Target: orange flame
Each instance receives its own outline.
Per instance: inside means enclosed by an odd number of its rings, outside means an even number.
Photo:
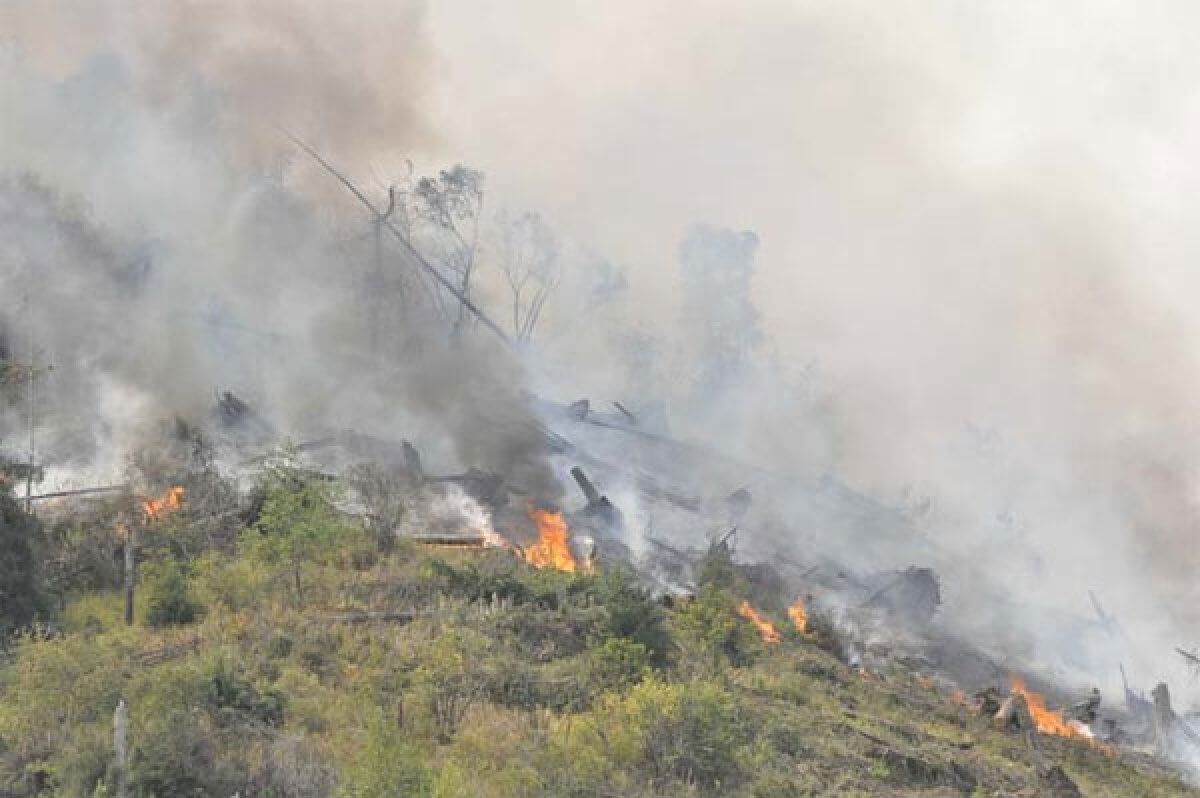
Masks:
[[[537,541],[524,549],[523,556],[531,564],[539,568],[550,567],[560,571],[573,572],[579,570],[579,566],[568,544],[569,529],[562,513],[543,510],[530,505],[527,512],[537,527],[539,536]]]
[[[180,508],[184,497],[185,491],[182,486],[172,486],[163,495],[155,499],[144,499],[141,504],[144,517],[146,522],[154,521]]]
[[[742,617],[752,622],[758,630],[764,642],[771,644],[777,643],[781,641],[781,636],[772,623],[768,620],[762,618],[746,600],[742,600],[737,609],[738,614]]]
[[[955,703],[962,707],[967,708],[971,707],[971,702],[965,693],[960,688],[954,688],[951,693],[951,700]]]
[[[1019,676],[1010,675],[1010,687],[1013,693],[1021,695],[1025,701],[1037,730],[1044,734],[1082,740],[1110,755],[1115,755],[1115,749],[1094,739],[1090,731],[1085,725],[1065,718],[1061,710],[1055,711],[1047,708],[1044,697],[1038,693],[1029,689]]]
[[[811,634],[808,625],[808,616],[805,603],[802,598],[798,598],[787,610],[788,615],[798,632],[805,635]]]

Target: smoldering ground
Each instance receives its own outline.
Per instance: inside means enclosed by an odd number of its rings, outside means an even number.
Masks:
[[[1051,651],[1053,630],[975,598],[980,575],[1007,594],[1083,614],[1091,587],[1133,632],[1143,681],[1169,675],[1170,645],[1191,643],[1197,426],[1193,420],[1196,327],[1188,312],[1197,244],[1189,201],[1198,173],[1189,152],[1197,121],[1190,5],[1163,3],[1152,14],[1113,4],[932,4],[904,13],[865,3],[763,3],[506,4],[355,5],[344,13],[313,2],[166,4],[136,15],[120,4],[6,4],[1,162],[88,226],[98,247],[53,257],[55,243],[21,239],[38,333],[68,397],[94,396],[99,378],[123,399],[63,404],[88,411],[87,429],[120,427],[112,411],[138,399],[156,409],[187,409],[217,386],[252,384],[256,398],[298,428],[353,420],[388,432],[418,424],[447,430],[445,448],[486,467],[528,448],[524,438],[487,445],[489,425],[466,423],[478,398],[521,410],[519,385],[570,395],[608,390],[638,405],[664,401],[674,430],[780,472],[836,476],[905,511],[942,552],[948,612],[958,605],[980,631],[1017,628]],[[565,240],[618,264],[629,282],[619,299],[593,312],[565,279],[538,336],[518,359],[489,348],[450,356],[429,317],[396,319],[409,358],[380,371],[362,354],[357,273],[366,251],[347,244],[368,222],[286,144],[279,127],[295,130],[372,187],[391,181],[409,155],[420,163],[467,162],[488,174],[489,202],[540,210]],[[716,358],[704,333],[730,296],[705,304],[677,264],[690,224],[699,221],[757,235],[744,297],[760,318],[729,310],[745,334],[731,360]],[[854,528],[795,529],[784,533],[852,552]],[[733,363],[737,375],[707,393],[696,387]],[[812,517],[776,498],[783,522]],[[898,539],[892,556],[903,565],[913,544]],[[152,267],[129,288],[127,274],[139,262]],[[6,303],[23,292],[6,271]],[[1096,679],[1116,677],[1098,657]]]

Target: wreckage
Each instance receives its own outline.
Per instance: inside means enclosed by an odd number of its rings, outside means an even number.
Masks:
[[[1125,708],[1104,706],[1098,691],[1054,702],[1049,687],[1013,677],[1011,664],[939,622],[940,608],[952,598],[937,571],[942,553],[903,510],[879,503],[828,474],[800,475],[773,472],[711,448],[672,437],[663,410],[615,400],[603,407],[589,399],[559,402],[528,395],[535,422],[480,418],[486,424],[520,424],[558,469],[559,481],[579,489],[567,499],[546,496],[509,474],[484,470],[474,463],[458,463],[459,473],[432,473],[414,442],[353,430],[318,430],[287,449],[314,475],[333,480],[366,463],[388,477],[379,484],[394,502],[412,501],[421,524],[406,526],[403,519],[414,507],[377,509],[361,487],[342,507],[388,534],[408,537],[418,545],[467,549],[505,548],[538,567],[580,572],[603,562],[628,563],[665,602],[687,601],[696,590],[696,567],[714,554],[729,558],[739,577],[762,594],[772,596],[798,633],[809,636],[819,627],[835,637],[845,663],[876,679],[895,666],[925,675],[962,693],[977,691],[977,709],[1007,728],[1114,744],[1152,745],[1164,756],[1178,756],[1179,747],[1196,743],[1189,722],[1172,711],[1166,685],[1156,687],[1149,701],[1126,689]],[[204,431],[232,470],[252,476],[272,459],[280,434],[251,402],[226,390],[217,394]],[[27,494],[29,504],[115,494],[155,495],[130,482]],[[737,611],[771,645],[786,644],[774,617],[744,598]],[[1063,627],[1111,634],[1115,622],[1096,605],[1099,623],[1063,618]],[[132,517],[122,548],[127,574],[132,567],[136,524],[155,518],[156,510]],[[446,287],[481,323],[507,343],[507,336],[465,297]],[[40,480],[38,467],[17,463],[8,469],[10,479]],[[417,252],[408,252],[420,268],[431,270]],[[335,171],[336,177],[370,207],[365,198]],[[177,436],[186,444],[189,431],[182,425]],[[894,561],[901,549],[910,560]]]

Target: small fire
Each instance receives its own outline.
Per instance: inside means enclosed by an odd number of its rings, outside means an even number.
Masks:
[[[738,615],[752,622],[758,630],[764,642],[771,644],[778,643],[782,640],[779,633],[771,622],[761,617],[751,605],[743,599],[737,609]]]
[[[966,694],[960,688],[954,688],[951,693],[951,700],[960,706],[966,708],[970,708],[972,705]]]
[[[185,492],[183,486],[172,486],[163,495],[155,499],[147,499],[142,501],[141,505],[145,521],[149,522],[157,520],[181,507]]]
[[[1043,696],[1029,689],[1017,675],[1011,675],[1010,680],[1010,689],[1023,697],[1038,731],[1045,734],[1083,740],[1111,755],[1115,753],[1112,748],[1096,740],[1088,727],[1078,721],[1066,719],[1061,710],[1057,711],[1048,709]]]
[[[787,610],[788,615],[798,632],[805,635],[811,634],[808,625],[808,615],[804,599],[798,598]]]
[[[537,541],[523,550],[523,556],[531,564],[539,568],[550,567],[561,571],[574,572],[580,569],[568,543],[569,531],[568,525],[561,512],[552,512],[529,505],[528,514],[537,527],[539,536]]]

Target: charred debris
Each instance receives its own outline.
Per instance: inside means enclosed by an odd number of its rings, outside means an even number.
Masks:
[[[217,392],[208,415],[198,426],[179,418],[163,426],[157,447],[144,447],[132,460],[127,482],[33,493],[43,474],[32,462],[0,464],[0,479],[25,485],[25,505],[47,516],[78,502],[102,501],[116,504],[121,521],[111,556],[124,576],[127,621],[131,618],[138,559],[148,546],[171,544],[144,534],[155,520],[186,502],[191,523],[213,541],[231,541],[239,528],[254,524],[264,506],[254,478],[284,451],[312,478],[343,482],[348,489],[339,510],[360,519],[380,542],[405,537],[418,546],[506,550],[538,567],[574,571],[614,562],[628,567],[668,606],[692,601],[703,583],[726,581],[749,586],[737,612],[770,645],[792,644],[780,630],[784,618],[799,637],[826,648],[867,680],[884,680],[897,669],[916,675],[998,727],[1021,733],[1036,753],[1039,733],[1181,761],[1200,751],[1200,738],[1189,719],[1172,711],[1167,685],[1158,684],[1148,700],[1127,685],[1124,703],[1106,704],[1096,690],[1057,696],[1052,685],[1019,678],[998,655],[939,620],[946,597],[936,567],[938,550],[905,513],[855,491],[833,477],[779,474],[671,435],[662,410],[616,401],[601,406],[586,398],[562,403],[526,393],[527,420],[479,419],[485,425],[521,424],[520,432],[556,470],[560,487],[574,483],[575,491],[548,495],[544,485],[526,483],[520,475],[468,463],[461,473],[436,473],[412,441],[354,430],[327,431],[280,447],[281,432],[252,403],[228,390]],[[295,141],[359,201],[396,241],[412,264],[444,289],[484,329],[509,346],[511,337],[424,258],[382,210],[311,148]],[[815,531],[854,549],[854,568],[828,546],[803,547],[794,533]],[[329,618],[338,623],[407,622],[412,616],[403,612]],[[1116,635],[1116,624],[1092,596],[1100,622],[1086,623]],[[1070,795],[1065,774],[1046,765],[1044,778]],[[779,528],[774,506],[787,496],[787,528]],[[900,549],[913,560],[895,562]]]
[[[750,588],[738,612],[771,644],[784,643],[778,627],[785,616],[801,637],[832,651],[866,680],[886,680],[897,668],[942,691],[996,728],[1020,735],[1036,756],[1039,735],[1073,739],[1109,752],[1183,764],[1200,752],[1200,719],[1175,712],[1164,682],[1145,695],[1126,681],[1122,701],[1107,701],[1095,687],[1064,694],[1054,684],[1018,676],[999,656],[938,621],[945,597],[935,568],[917,563],[857,572],[827,555],[805,555],[778,541],[766,557],[745,556],[742,541],[754,538],[757,485],[787,484],[819,499],[824,513],[844,516],[859,531],[917,537],[920,533],[900,515],[829,479],[800,485],[670,437],[661,424],[645,425],[637,413],[614,401],[612,412],[596,412],[587,399],[561,405],[531,396],[542,424],[535,428],[545,455],[556,459],[575,490],[554,501],[506,475],[472,467],[458,473],[432,474],[413,442],[345,430],[282,446],[309,476],[347,485],[341,511],[358,518],[380,539],[405,538],[420,546],[466,550],[503,548],[537,566],[579,571],[615,563],[631,568],[668,608],[693,599],[702,583],[726,577]],[[190,517],[211,537],[229,539],[262,510],[253,477],[279,454],[275,429],[248,402],[228,391],[217,393],[210,417],[199,427],[178,419],[162,426],[162,453],[135,456],[129,482],[33,493],[27,500],[42,516],[77,510],[80,502],[116,502],[121,523],[111,556],[125,575],[127,618],[132,611],[136,564],[146,546],[163,545],[161,540],[138,538],[148,523],[187,503]],[[688,470],[649,470],[654,462],[704,463],[745,477],[746,483],[712,496],[688,487]],[[37,482],[44,476],[26,463],[11,461],[0,464],[0,479]],[[331,623],[409,622],[411,613],[330,617]],[[1099,629],[1118,635],[1119,626],[1092,594]],[[1177,652],[1189,666],[1200,669],[1200,657],[1181,648]],[[702,536],[679,534],[678,515]],[[637,515],[621,508],[614,494],[637,507]],[[1052,781],[1063,774],[1046,764],[1043,777]]]

